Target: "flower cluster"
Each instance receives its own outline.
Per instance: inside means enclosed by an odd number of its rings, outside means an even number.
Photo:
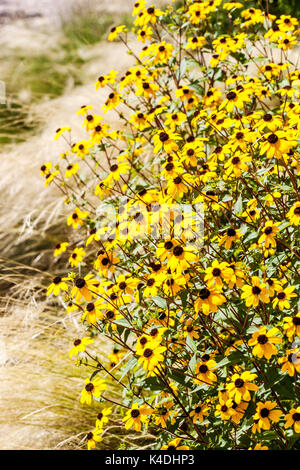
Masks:
[[[91,372],[82,392],[81,403],[93,404],[100,409],[94,431],[88,434],[88,448],[95,448],[112,411],[116,406],[125,429],[157,436],[155,447],[161,449],[299,449],[300,419],[299,357],[300,317],[297,293],[299,285],[299,239],[300,205],[299,194],[300,70],[292,54],[300,32],[297,18],[283,15],[279,18],[260,9],[245,7],[243,2],[199,1],[186,0],[177,10],[172,4],[165,11],[139,0],[134,5],[134,27],[130,33],[124,25],[112,28],[108,39],[122,41],[136,61],[123,75],[113,70],[97,79],[95,88],[108,94],[102,111],[85,104],[78,112],[87,133],[87,139],[75,143],[69,127],[59,128],[54,138],[64,137],[68,147],[57,164],[47,163],[40,169],[47,185],[52,182],[64,195],[68,210],[69,239],[58,241],[53,254],[66,262],[68,274],[56,275],[48,288],[48,295],[60,296],[68,312],[81,318],[86,336],[74,342],[70,355],[78,355]],[[90,339],[99,336],[110,342],[112,349],[108,355]],[[112,128],[101,115],[108,112],[117,118],[119,128]],[[117,385],[124,395],[116,402],[107,390]]]

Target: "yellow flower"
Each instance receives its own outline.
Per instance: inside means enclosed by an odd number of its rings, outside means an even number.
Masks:
[[[193,418],[193,422],[195,423],[198,421],[202,423],[204,421],[205,417],[209,415],[209,407],[207,404],[201,403],[199,403],[194,405],[194,409],[188,414]]]
[[[264,140],[262,144],[260,144],[260,150],[262,154],[266,153],[268,159],[274,157],[281,158],[282,154],[287,152],[297,143],[293,140],[287,140],[287,133],[284,131],[277,131],[269,133],[264,136]]]
[[[121,25],[116,27],[111,28],[110,33],[108,37],[108,41],[114,41],[120,33],[121,33],[128,30],[127,29],[125,25]]]
[[[71,292],[74,297],[76,298],[76,302],[79,302],[83,297],[86,301],[90,302],[92,298],[92,296],[96,296],[97,294],[97,288],[99,284],[99,282],[94,278],[92,274],[88,274],[83,278],[77,278],[75,282],[75,286],[73,288]]]
[[[153,31],[151,27],[149,26],[145,26],[145,27],[139,30],[137,36],[138,40],[144,43],[145,43],[146,40],[151,40],[153,33]]]
[[[213,385],[213,383],[217,381],[217,377],[213,370],[215,370],[217,365],[215,361],[212,359],[207,360],[209,361],[202,361],[196,364],[195,372],[196,378],[194,381],[196,384],[200,384]]]
[[[63,278],[59,276],[56,276],[53,280],[53,282],[48,286],[47,291],[47,296],[48,296],[52,293],[56,296],[58,296],[60,294],[60,290],[67,291],[68,289],[68,285],[63,281],[67,280],[67,278]]]
[[[144,369],[148,371],[153,372],[159,363],[163,362],[164,361],[164,357],[162,353],[165,352],[167,348],[155,342],[151,342],[151,343],[146,345],[148,346],[142,351],[137,351],[137,355],[139,355],[138,363],[143,366]]]
[[[250,100],[248,93],[243,90],[241,91],[237,91],[232,90],[226,94],[226,97],[222,104],[221,104],[219,108],[220,110],[224,108],[229,112],[232,112],[234,108],[235,107],[239,109],[243,109],[245,103],[249,102]]]
[[[222,295],[221,291],[215,288],[210,288],[204,287],[199,291],[198,295],[199,295],[194,305],[196,313],[199,313],[200,309],[205,315],[209,315],[210,312],[217,312],[219,306],[226,302],[226,298]]]
[[[215,287],[220,290],[223,286],[223,279],[228,283],[232,278],[233,272],[232,268],[227,264],[229,263],[223,262],[219,263],[219,261],[215,260],[211,263],[213,264],[205,270],[206,276],[205,274],[204,280],[207,284],[208,288],[216,286]]]
[[[110,407],[106,408],[103,408],[97,415],[96,423],[95,425],[96,429],[100,429],[102,430],[104,424],[105,424],[109,421],[109,417],[108,417],[112,412],[112,408]]]
[[[69,244],[68,242],[64,242],[62,243],[58,243],[55,248],[54,253],[54,257],[56,257],[60,255],[61,253],[65,252]]]
[[[290,304],[289,300],[294,297],[297,297],[297,294],[294,292],[295,286],[289,286],[284,289],[283,287],[279,286],[277,289],[277,293],[275,298],[273,299],[272,304],[275,309],[277,305],[279,309],[279,310],[288,309],[290,308]]]
[[[225,244],[224,245],[226,250],[232,249],[231,248],[232,244],[236,241],[241,238],[242,234],[237,230],[231,227],[223,234],[219,241],[219,245]]]
[[[75,175],[80,167],[77,163],[73,164],[70,163],[67,167],[65,174],[66,175],[64,175],[66,179],[70,178],[73,175]]]
[[[286,215],[289,220],[291,225],[293,225],[298,226],[300,222],[300,201],[298,202],[296,202],[290,209]]]
[[[280,344],[282,341],[282,339],[275,335],[280,331],[274,327],[267,331],[267,326],[261,326],[259,330],[254,333],[248,343],[250,346],[254,346],[252,351],[254,356],[258,356],[260,358],[264,357],[269,360],[272,355],[277,355],[278,351],[277,347],[273,344]]]
[[[56,132],[55,136],[53,140],[58,140],[58,139],[63,133],[67,131],[68,132],[72,131],[71,130],[71,128],[67,126],[59,128],[56,131]]]
[[[86,253],[85,252],[83,249],[84,248],[75,248],[69,258],[69,263],[70,263],[72,267],[77,267],[78,265],[83,259]]]
[[[93,431],[88,433],[86,437],[87,439],[87,446],[88,450],[91,450],[96,448],[96,443],[102,442],[103,438],[99,435],[102,433],[102,430],[98,429],[94,429]]]
[[[257,443],[253,449],[254,450],[269,450],[268,446],[264,446],[260,443]],[[248,450],[252,450],[252,449],[250,446]]]
[[[289,340],[292,341],[295,335],[299,337],[300,339],[300,313],[298,313],[293,317],[284,317],[283,321],[284,321],[283,329]]]
[[[96,90],[99,90],[97,89],[102,88],[108,84],[114,84],[115,82],[116,77],[118,73],[117,71],[111,70],[108,75],[103,76],[99,76],[96,82],[95,81]]]
[[[194,50],[199,48],[201,50],[206,43],[206,40],[204,36],[194,36],[189,38],[186,46],[186,50],[190,49]]]
[[[294,427],[294,431],[299,434],[300,434],[300,406],[296,407],[298,408],[292,408],[290,411],[284,418],[286,422],[284,427],[287,429],[288,428],[292,426]]]
[[[106,100],[104,105],[102,107],[105,113],[110,110],[112,110],[116,108],[122,100],[121,95],[115,91],[112,91],[108,96],[107,100]]]
[[[92,401],[94,397],[96,398],[100,397],[102,393],[107,387],[104,380],[99,378],[95,378],[91,380],[87,378],[85,381],[85,386],[82,392],[80,400],[80,403],[84,404],[85,403],[89,405],[91,405]]]
[[[298,348],[294,348],[294,349],[286,351],[286,355],[285,356],[278,359],[278,364],[283,364],[281,369],[283,373],[288,372],[289,376],[293,377],[296,373],[296,372],[300,373],[300,359],[299,350]]]
[[[172,413],[171,409],[174,405],[174,404],[171,400],[170,402],[166,402],[161,404],[157,406],[156,407],[153,412],[154,417],[155,425],[165,428],[167,427],[167,421],[171,414]]]
[[[168,154],[178,150],[178,144],[174,141],[180,137],[176,134],[170,133],[163,131],[160,132],[154,135],[153,140],[155,146],[154,149],[154,153],[158,153],[161,149],[165,150]]]
[[[152,414],[153,410],[146,405],[145,404],[140,406],[136,403],[134,403],[131,408],[132,409],[128,410],[125,416],[122,420],[125,424],[125,429],[127,430],[133,427],[136,431],[140,432],[141,430],[142,424],[145,424],[147,426],[149,420],[148,416]]]
[[[69,216],[67,220],[67,224],[70,226],[71,224],[74,229],[75,229],[84,224],[84,219],[88,216],[88,212],[86,211],[81,211],[79,208],[75,208],[74,213]]]
[[[265,403],[261,402],[257,403],[256,412],[254,416],[254,420],[258,419],[258,433],[261,429],[266,430],[270,430],[270,423],[273,422],[277,423],[280,419],[282,412],[281,410],[275,409],[277,405],[276,402],[266,401]]]
[[[176,438],[168,443],[168,444],[162,446],[161,449],[162,450],[172,450],[170,451],[177,450],[189,450],[189,447],[185,445],[180,445],[181,439],[182,438]]]
[[[85,338],[75,340],[73,346],[70,350],[69,352],[69,356],[70,358],[74,355],[78,355],[80,353],[78,352],[83,352],[85,351],[85,347],[93,342],[93,340],[89,337],[83,337]]]
[[[251,280],[251,285],[244,285],[242,288],[243,292],[241,296],[242,299],[246,299],[246,307],[257,307],[259,304],[259,300],[265,303],[269,303],[270,301],[267,288],[265,283],[261,282],[261,280],[257,276],[253,276]]]
[[[241,400],[247,401],[251,401],[251,396],[250,391],[257,391],[258,387],[256,384],[250,383],[258,376],[248,371],[246,371],[239,374],[237,373],[232,376],[230,382],[226,387],[229,393],[229,397],[234,399],[237,404],[241,403]]]

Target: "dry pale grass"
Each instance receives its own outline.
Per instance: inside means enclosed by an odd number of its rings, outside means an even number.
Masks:
[[[76,112],[82,104],[91,104],[99,111],[106,98],[106,92],[96,92],[92,81],[112,68],[123,70],[130,64],[132,59],[126,55],[120,43],[84,47],[80,53],[89,61],[86,71],[90,79],[88,85],[69,90],[61,97],[31,106],[31,114],[37,116],[41,125],[37,134],[29,137],[24,143],[2,147],[0,161],[1,178],[0,183],[1,200],[0,205],[0,372],[0,449],[31,449],[80,448],[85,447],[84,437],[94,424],[96,411],[80,405],[79,400],[83,380],[90,372],[75,367],[74,362],[68,359],[67,353],[73,341],[79,334],[79,321],[66,316],[63,309],[45,300],[45,288],[55,272],[62,268],[54,263],[52,255],[54,245],[65,237],[65,220],[68,210],[64,205],[63,199],[54,188],[45,189],[39,174],[41,165],[57,156],[64,148],[63,142],[53,142],[54,130],[63,125],[71,125],[75,139],[86,137]],[[114,436],[113,444],[117,446],[122,433],[116,425],[108,434]],[[30,33],[27,29],[23,45],[30,44]],[[107,116],[109,123],[117,124],[115,116]],[[33,38],[42,34],[39,30],[31,32]],[[23,33],[19,30],[18,42]],[[101,351],[108,346],[101,344]]]

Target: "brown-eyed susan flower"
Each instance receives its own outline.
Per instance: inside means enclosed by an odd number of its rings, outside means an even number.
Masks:
[[[194,409],[188,414],[193,418],[193,422],[196,423],[198,420],[201,424],[203,422],[205,418],[209,415],[210,407],[205,403],[197,403],[194,405]]]
[[[205,44],[206,44],[206,40],[204,36],[194,36],[189,38],[186,46],[186,50],[192,49],[193,50],[198,49],[202,49]]]
[[[258,243],[262,245],[267,249],[271,247],[274,248],[276,247],[276,242],[275,237],[279,230],[278,225],[279,227],[280,223],[275,223],[272,221],[267,221],[262,231],[262,235],[259,238]]]
[[[212,261],[212,265],[205,270],[206,276],[205,274],[204,280],[206,283],[208,288],[215,287],[218,289],[222,289],[224,281],[228,283],[231,279],[233,274],[233,271],[227,262],[220,262],[217,260]]]
[[[84,224],[84,219],[88,216],[88,212],[86,211],[82,211],[78,208],[75,208],[74,212],[69,216],[67,220],[67,223],[70,227],[70,225],[75,229]]]
[[[93,343],[93,339],[92,339],[89,337],[85,337],[83,338],[74,340],[73,346],[70,350],[69,352],[69,356],[70,358],[74,355],[78,355],[80,351],[81,352],[84,352],[87,345]]]
[[[224,244],[226,250],[232,249],[231,248],[233,243],[240,239],[242,235],[240,231],[235,229],[231,227],[224,232],[219,240],[219,245],[223,245]]]
[[[298,336],[300,339],[300,313],[297,313],[295,316],[291,317],[284,317],[283,322],[284,322],[283,327],[283,329],[289,340],[292,341],[295,336]]]
[[[293,31],[295,28],[299,23],[297,19],[297,18],[292,17],[289,15],[281,15],[279,19],[276,20],[276,22],[281,32],[284,32]]]
[[[72,152],[76,153],[76,155],[82,159],[85,159],[86,155],[88,155],[90,151],[91,145],[92,144],[88,141],[82,140],[72,146]]]
[[[110,173],[106,179],[106,184],[108,184],[108,185],[114,181],[118,181],[124,177],[122,176],[127,173],[130,168],[130,164],[128,162],[124,161],[124,162],[112,164],[110,168]]]
[[[71,128],[67,126],[65,126],[57,129],[53,140],[58,140],[59,137],[65,132],[70,132],[71,130]]]
[[[295,290],[295,286],[289,286],[285,288],[281,287],[283,286],[278,286],[276,295],[273,300],[272,304],[274,308],[278,307],[281,311],[285,309],[289,309],[290,307],[290,299],[297,297],[297,293],[293,292]]]
[[[284,418],[286,422],[284,426],[286,429],[292,427],[293,427],[295,432],[299,434],[300,434],[300,406],[296,407],[298,408],[293,408],[288,412],[290,413],[286,414]]]
[[[63,291],[67,291],[68,290],[68,286],[66,282],[65,281],[69,279],[67,278],[63,278],[59,276],[56,276],[53,280],[51,284],[48,286],[47,291],[47,296],[49,296],[52,292],[53,294],[53,295],[57,296],[59,295],[61,290]]]
[[[277,409],[276,410],[277,402],[265,401],[267,402],[257,402],[256,412],[254,416],[254,420],[258,419],[258,431],[265,430],[269,430],[272,422],[277,423],[282,415],[282,411]]]
[[[300,373],[300,359],[299,348],[295,348],[290,350],[286,350],[286,355],[278,359],[278,363],[282,365],[281,369],[283,373],[288,372],[289,376],[293,377],[296,373],[296,372]]]
[[[69,179],[72,175],[75,175],[80,167],[77,163],[72,164],[71,162],[67,167],[64,175],[65,179]]]
[[[96,443],[102,442],[103,438],[99,435],[102,433],[102,430],[97,428],[92,431],[88,433],[86,437],[87,441],[87,446],[88,450],[91,450],[96,448]]]
[[[169,133],[165,131],[161,131],[156,134],[155,134],[153,138],[154,146],[154,153],[158,153],[161,149],[165,150],[168,154],[178,150],[178,146],[175,140],[179,138],[178,134],[174,134],[170,132]]]
[[[84,278],[80,277],[75,280],[75,284],[71,292],[73,297],[75,297],[76,301],[77,302],[79,302],[83,297],[87,302],[91,302],[92,296],[96,296],[97,294],[97,288],[99,284],[99,283],[94,277],[92,274],[87,274]]]
[[[167,427],[167,421],[169,417],[170,417],[172,412],[172,408],[174,407],[174,403],[171,401],[167,402],[162,403],[155,407],[154,411],[153,409],[153,414],[155,425],[165,428]]]
[[[47,187],[48,187],[53,180],[59,175],[59,170],[57,170],[53,172],[49,172],[49,173],[45,175],[45,181],[44,186]]]
[[[121,95],[115,91],[111,91],[106,100],[104,105],[102,107],[105,113],[110,110],[112,110],[116,108],[122,100]]]
[[[199,329],[194,324],[194,323],[193,319],[189,319],[185,321],[184,322],[184,326],[183,328],[185,337],[189,336],[192,339],[199,339],[199,333],[198,335]]]
[[[152,45],[148,47],[148,52],[149,54],[154,56],[154,64],[161,63],[161,62],[166,63],[171,58],[174,47],[172,44],[166,43],[166,41],[162,41],[161,43],[157,44],[152,44]]]
[[[69,258],[69,262],[72,267],[77,267],[78,265],[83,259],[86,253],[83,248],[75,248]]]
[[[181,438],[177,438],[173,440],[162,446],[160,450],[167,450],[171,451],[182,450],[189,450],[189,447],[185,445],[180,445],[182,439]]]
[[[265,283],[263,283],[257,276],[253,276],[251,280],[251,285],[245,284],[242,288],[243,292],[241,296],[242,299],[246,299],[245,302],[247,307],[258,307],[260,300],[264,303],[269,303],[270,301],[268,290]]]
[[[290,209],[286,215],[286,216],[289,220],[290,224],[293,225],[298,226],[300,222],[300,201],[298,202],[296,202]]]
[[[154,275],[150,275],[146,280],[146,284],[145,288],[143,292],[143,297],[147,298],[150,297],[154,297],[157,295],[159,288],[161,284],[159,280]]]
[[[40,167],[40,175],[45,177],[47,175],[51,173],[52,163],[50,162],[48,162],[44,164]]]
[[[58,243],[55,248],[54,253],[54,257],[56,257],[60,255],[61,254],[66,251],[66,250],[69,245],[69,243],[67,242],[61,242],[63,243]]]
[[[162,346],[158,343],[154,342],[149,343],[151,344],[147,344],[147,347],[141,352],[142,351],[136,354],[140,356],[138,360],[138,363],[143,366],[144,369],[150,372],[153,372],[159,363],[163,362],[164,360],[163,352],[167,351],[166,350],[166,347]]]
[[[269,330],[268,331],[266,326],[261,326],[258,331],[256,331],[248,342],[249,345],[254,347],[253,348],[252,352],[254,356],[258,356],[260,358],[264,357],[269,360],[272,356],[278,354],[278,350],[275,344],[280,344],[283,340],[277,336],[279,330],[274,327]]]
[[[225,171],[226,176],[231,177],[235,177],[237,178],[241,176],[244,172],[248,171],[248,163],[251,162],[252,158],[248,155],[242,154],[238,152],[236,152],[236,154],[232,157],[225,163],[224,168],[226,168],[226,173]]]
[[[183,245],[176,245],[170,254],[167,266],[173,271],[181,272],[185,270],[193,264],[198,258],[196,254],[191,251]]]
[[[151,81],[147,80],[143,80],[138,83],[136,93],[137,96],[143,96],[147,99],[149,99],[156,96],[159,89],[159,86],[155,83]],[[151,122],[151,118],[148,115],[148,120],[149,118]]]
[[[137,38],[137,39],[143,43],[145,43],[146,40],[151,40],[153,35],[153,31],[151,27],[150,26],[146,26],[144,27],[138,31]]]
[[[112,407],[105,407],[107,408],[103,408],[97,415],[96,421],[95,425],[96,429],[101,429],[102,431],[103,425],[104,425],[109,422],[109,417],[112,413]]]
[[[143,11],[143,20],[142,20],[144,25],[148,24],[149,22],[154,25],[157,23],[157,19],[164,14],[164,12],[153,5]]]
[[[219,397],[219,403],[216,405],[215,416],[220,416],[220,418],[224,421],[229,421],[232,415],[232,409],[231,409],[233,402],[233,400],[229,398],[228,394],[224,393],[222,393]]]
[[[119,26],[111,28],[110,33],[108,37],[108,41],[114,41],[120,33],[127,31],[127,29],[125,25],[119,25]]]
[[[219,306],[226,302],[226,298],[222,295],[222,291],[215,288],[209,288],[205,287],[200,289],[198,293],[198,297],[195,302],[194,307],[197,314],[200,310],[205,314],[203,315],[208,315],[212,312],[217,312]]]
[[[140,432],[143,424],[147,425],[149,420],[148,416],[152,414],[153,410],[148,406],[145,404],[139,406],[138,403],[134,403],[131,408],[127,412],[125,416],[122,421],[125,422],[125,429],[129,429],[133,426],[136,431]]]
[[[101,274],[106,277],[107,277],[109,272],[114,273],[116,269],[116,265],[119,263],[120,259],[119,257],[115,256],[114,252],[110,251],[99,250],[97,253],[97,258],[94,264],[95,269],[99,270],[99,274]]]
[[[100,89],[98,88],[102,88],[105,86],[109,84],[114,84],[117,76],[118,72],[111,70],[108,74],[103,76],[99,76],[96,82],[95,81],[96,90]]]
[[[227,385],[226,387],[228,391],[229,397],[233,399],[238,405],[242,400],[247,401],[251,401],[251,396],[250,391],[257,391],[258,387],[256,384],[252,383],[255,378],[257,378],[257,374],[254,374],[248,371],[245,371],[240,374],[236,373],[231,377],[231,381]]]
[[[243,109],[245,103],[249,102],[251,100],[250,99],[247,92],[243,91],[244,92],[239,92],[236,90],[232,90],[227,93],[225,99],[219,108],[220,110],[224,108],[229,112],[232,112],[234,108],[235,107],[239,109]]]
[[[277,42],[277,46],[279,49],[283,49],[285,51],[289,50],[287,49],[292,49],[297,43],[297,37],[292,35],[284,35],[283,37],[279,38]]]
[[[288,138],[288,134],[284,131],[277,130],[274,132],[270,132],[264,136],[264,142],[260,146],[260,150],[262,154],[266,154],[267,158],[273,158],[274,156],[281,159],[282,154],[287,152],[297,143],[293,140]]]
[[[195,382],[196,384],[200,384],[213,385],[213,383],[217,381],[217,375],[212,371],[216,371],[217,363],[212,359],[207,360],[209,361],[203,361],[199,362],[196,364],[195,373],[196,379],[195,377]]]
[[[82,404],[87,403],[85,404],[91,405],[93,398],[99,398],[104,390],[108,387],[107,386],[104,380],[99,378],[95,378],[91,380],[88,377],[85,381],[85,386],[82,392],[81,396],[80,401]]]
[[[236,8],[238,9],[243,7],[243,4],[239,2],[232,0],[232,1],[224,3],[223,6],[224,9],[230,11]]]

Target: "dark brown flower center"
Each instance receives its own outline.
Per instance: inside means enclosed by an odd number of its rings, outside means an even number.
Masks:
[[[274,144],[277,143],[278,139],[279,140],[277,135],[276,134],[272,134],[268,136],[268,139],[267,139],[270,144]]]
[[[258,343],[262,345],[266,344],[268,341],[268,339],[266,335],[259,335],[257,339]]]
[[[260,412],[261,417],[264,418],[268,417],[269,416],[270,410],[266,408],[262,408]]]

